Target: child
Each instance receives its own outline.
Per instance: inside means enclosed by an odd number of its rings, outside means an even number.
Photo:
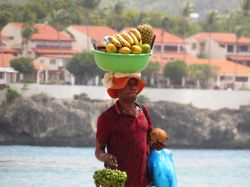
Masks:
[[[150,144],[152,148],[152,150],[149,157],[148,162],[149,173],[150,173],[153,183],[156,187],[176,187],[177,185],[176,176],[172,158],[172,153],[164,147],[166,146],[166,142],[168,138],[168,136],[167,132],[162,129],[158,128],[154,128],[151,133],[150,136]]]

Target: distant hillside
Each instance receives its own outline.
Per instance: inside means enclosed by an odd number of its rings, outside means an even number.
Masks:
[[[194,11],[198,13],[203,17],[210,11],[208,10],[217,10],[220,12],[229,12],[238,10],[240,8],[239,1],[233,0],[202,0],[159,0],[155,1],[147,0],[120,0],[122,3],[123,1],[125,5],[127,4],[128,9],[133,9],[138,10],[142,12],[164,12],[177,15],[181,13],[181,11],[187,2],[189,2],[194,5]],[[102,6],[110,6],[114,5],[117,0],[103,0],[101,3]]]
[[[102,7],[113,6],[117,1],[123,2],[126,6],[126,10],[131,9],[137,10],[141,12],[165,12],[171,14],[177,15],[180,14],[182,9],[187,2],[193,3],[194,7],[194,11],[200,14],[201,17],[204,17],[209,11],[210,10],[217,10],[220,12],[229,12],[238,10],[240,8],[239,1],[233,0],[200,0],[159,0],[155,1],[149,0],[101,0],[100,6]],[[29,0],[0,0],[0,3],[25,3]]]

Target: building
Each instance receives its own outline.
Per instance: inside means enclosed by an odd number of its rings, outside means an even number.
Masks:
[[[71,56],[66,56],[64,55],[62,59],[60,56],[52,55],[44,55],[35,59],[33,62],[34,65],[37,70],[37,77],[36,79],[37,83],[66,84],[74,84],[74,76],[65,68],[67,63],[71,60]]]
[[[187,45],[187,51],[195,56],[201,56],[209,59],[222,60],[227,60],[235,62],[239,64],[242,64],[250,67],[250,38],[243,37],[237,38],[237,36],[233,33],[199,33],[195,35],[190,37],[186,40],[188,44]]]
[[[108,36],[118,32],[117,31],[112,29],[112,28],[105,26],[98,26],[88,25],[90,26],[82,25],[72,25],[65,29],[74,39],[72,46],[73,49],[81,52],[84,51],[91,51],[89,50],[93,49],[93,44],[98,43],[96,42],[102,41],[105,36]]]
[[[72,44],[73,40],[70,35],[63,32],[60,32],[51,26],[46,24],[34,24],[35,31],[29,39],[24,39],[22,36],[22,31],[25,26],[23,23],[9,23],[2,29],[1,33],[4,38],[6,38],[6,44],[13,50],[17,52],[17,56],[21,56],[30,58],[35,59],[34,63],[38,67],[43,67],[45,63],[48,68],[46,76],[40,79],[40,75],[33,76],[34,80],[32,81],[41,82],[51,82],[63,84],[72,83],[71,78],[67,79],[69,73],[65,67],[70,58],[79,51],[72,49]],[[39,74],[42,70],[38,69],[37,73]]]
[[[0,87],[4,86],[2,85],[7,85],[11,83],[16,83],[18,80],[18,73],[15,69],[11,67],[10,62],[10,61],[16,57],[11,54],[0,54]]]

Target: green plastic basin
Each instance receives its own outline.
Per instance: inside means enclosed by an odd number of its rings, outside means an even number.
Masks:
[[[96,50],[93,50],[95,61],[97,65],[101,70],[111,72],[115,72],[132,73],[139,72],[143,70],[147,67],[151,53],[141,54],[129,54],[109,53]]]

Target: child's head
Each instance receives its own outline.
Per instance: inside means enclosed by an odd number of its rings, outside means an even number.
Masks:
[[[166,131],[160,128],[154,128],[151,133],[150,136],[150,141],[151,145],[157,144],[161,144],[163,147],[165,144],[165,143],[168,139],[168,135]]]

